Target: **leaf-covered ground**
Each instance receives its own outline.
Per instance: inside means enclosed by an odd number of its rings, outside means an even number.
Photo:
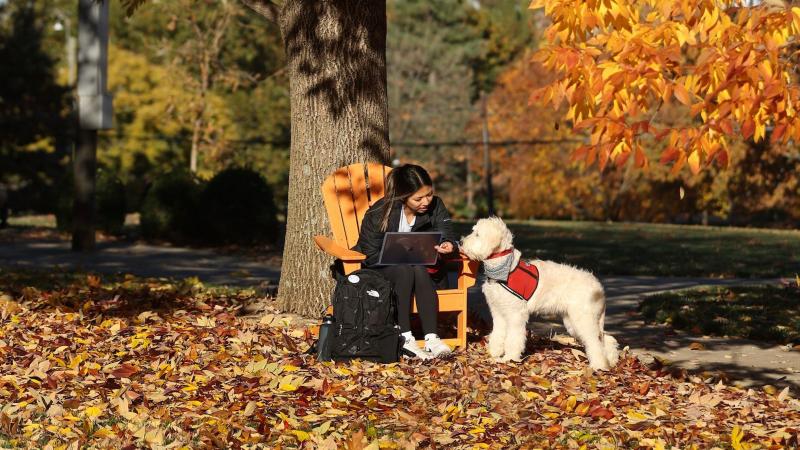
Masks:
[[[266,311],[259,320],[240,316],[242,306],[259,300],[254,292],[205,289],[193,282],[171,283],[165,280],[111,279],[64,274],[1,274],[0,279],[0,439],[0,447],[57,448],[503,448],[689,448],[784,448],[798,445],[800,403],[788,392],[746,391],[721,385],[707,385],[696,379],[676,379],[659,370],[649,369],[628,355],[612,372],[591,374],[580,351],[543,339],[531,340],[530,356],[521,364],[508,365],[492,363],[479,341],[448,359],[383,365],[364,362],[321,364],[303,353],[311,343],[313,330],[304,322],[280,316],[267,300]]]

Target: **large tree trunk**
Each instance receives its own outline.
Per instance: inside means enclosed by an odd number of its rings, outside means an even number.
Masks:
[[[95,232],[95,206],[96,172],[97,130],[86,130],[79,127],[77,143],[73,157],[74,196],[73,209],[72,251],[90,252],[95,250],[96,243]]]
[[[315,247],[312,239],[314,235],[330,235],[330,228],[319,188],[325,178],[339,167],[356,162],[377,161],[385,163],[389,157],[385,51],[386,41],[386,0],[325,0],[319,1],[287,0],[280,13],[279,22],[285,45],[291,88],[291,147],[287,228],[278,298],[280,306],[285,310],[305,315],[318,315],[328,303],[331,294],[332,284],[329,267],[333,260]]]

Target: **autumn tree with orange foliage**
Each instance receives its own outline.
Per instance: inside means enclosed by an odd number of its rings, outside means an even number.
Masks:
[[[584,169],[584,162],[572,160],[569,150],[579,139],[560,121],[566,109],[556,110],[530,102],[530,93],[551,81],[553,77],[542,65],[523,54],[498,77],[496,87],[488,98],[489,126],[492,140],[497,142],[518,141],[522,143],[493,147],[494,182],[498,210],[506,217],[522,219],[537,218],[595,220],[629,220],[655,222],[702,220],[704,210],[714,217],[727,217],[729,206],[728,180],[739,170],[721,172],[714,168],[696,176],[684,173],[670,174],[667,166],[653,165],[645,171],[635,170],[632,165],[624,166],[608,165],[601,171]],[[678,125],[687,121],[674,106],[666,106],[661,114],[665,123]],[[738,165],[743,146],[737,143],[732,149],[732,164]],[[480,117],[470,125],[470,135],[480,134]],[[482,168],[482,156],[475,152],[472,167]],[[659,152],[658,146],[646,150],[650,157]],[[749,210],[750,204],[742,206]]]
[[[739,137],[761,141],[769,134],[772,144],[800,140],[800,122],[797,117],[800,92],[794,70],[797,38],[800,33],[800,8],[777,6],[775,1],[751,6],[742,0],[533,0],[531,9],[542,8],[552,23],[544,33],[548,44],[539,51],[538,59],[557,75],[553,82],[536,92],[537,97],[558,107],[565,101],[568,109],[565,116],[573,125],[574,130],[588,130],[591,142],[576,149],[575,156],[590,164],[597,162],[602,169],[610,161],[622,166],[632,154],[637,167],[648,165],[645,140],[652,137],[667,143],[660,155],[661,163],[673,163],[672,172],[679,172],[687,163],[694,174],[713,162],[722,167],[727,166],[732,141]],[[660,111],[675,99],[692,120],[678,127],[661,124]]]

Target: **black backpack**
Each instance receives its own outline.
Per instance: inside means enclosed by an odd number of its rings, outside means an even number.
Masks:
[[[387,363],[398,361],[402,344],[399,328],[397,323],[396,299],[391,283],[378,272],[371,269],[361,269],[346,275],[338,274],[332,301],[334,316],[333,330],[330,349],[332,359],[338,361],[354,359],[362,359]]]

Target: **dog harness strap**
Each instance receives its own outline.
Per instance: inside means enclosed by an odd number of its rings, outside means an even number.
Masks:
[[[539,276],[539,271],[534,265],[521,260],[518,265],[510,272],[506,282],[500,281],[499,284],[511,293],[520,299],[526,301],[530,299],[533,295],[538,286]]]

